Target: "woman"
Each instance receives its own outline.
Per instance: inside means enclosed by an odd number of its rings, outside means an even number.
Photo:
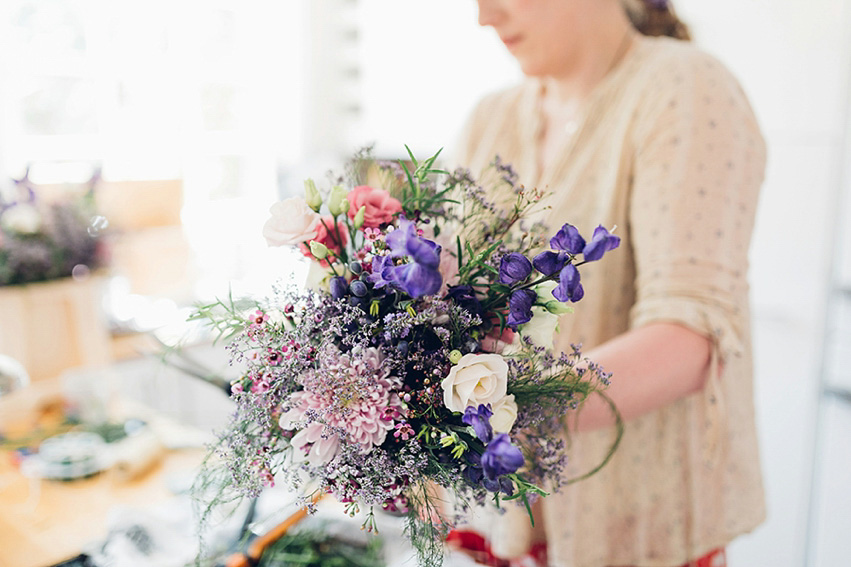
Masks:
[[[514,165],[525,185],[551,191],[545,219],[551,228],[570,221],[588,238],[596,225],[616,226],[623,243],[602,262],[587,264],[581,271],[587,292],[573,314],[563,317],[555,347],[569,352],[571,343],[582,343],[586,355],[614,374],[609,393],[627,421],[625,435],[611,462],[598,474],[544,499],[538,507],[538,538],[545,538],[549,564],[575,567],[724,565],[723,546],[763,521],[764,505],[754,423],[748,310],[747,255],[766,151],[756,120],[739,85],[721,64],[683,40],[641,35],[631,20],[681,38],[687,33],[664,0],[638,0],[626,10],[620,0],[479,0],[479,24],[492,27],[528,77],[521,85],[485,98],[474,111],[465,131],[458,159],[477,173],[497,155]],[[571,477],[588,470],[603,459],[613,440],[612,418],[602,402],[589,401],[570,425]],[[526,521],[519,514],[506,536],[493,536],[493,546],[506,548]],[[508,548],[506,555],[521,554],[526,548]]]

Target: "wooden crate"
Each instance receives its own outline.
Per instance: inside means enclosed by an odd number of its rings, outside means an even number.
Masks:
[[[104,278],[93,276],[80,281],[69,278],[40,283],[0,287],[0,353],[9,355],[21,362],[34,381],[57,377],[66,369],[79,366],[102,365],[110,361],[110,335],[103,316],[102,303]]]

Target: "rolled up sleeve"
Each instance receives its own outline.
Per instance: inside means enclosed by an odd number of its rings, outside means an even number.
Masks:
[[[636,302],[629,315],[632,328],[655,322],[676,322],[712,339],[721,358],[740,353],[747,326],[747,286],[748,252],[756,207],[765,167],[765,147],[756,119],[738,83],[714,58],[707,56],[687,66],[674,61],[658,71],[656,82],[648,93],[647,111],[634,132],[635,162],[628,227],[634,249],[636,276]]]

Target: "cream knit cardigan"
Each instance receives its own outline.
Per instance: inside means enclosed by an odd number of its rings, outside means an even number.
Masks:
[[[459,147],[458,161],[478,175],[497,155],[514,166],[524,184],[551,191],[546,219],[553,232],[565,222],[576,225],[587,238],[598,224],[617,228],[623,244],[600,261],[580,268],[586,294],[574,313],[562,317],[555,347],[569,351],[571,343],[582,343],[585,351],[629,329],[656,321],[680,322],[713,340],[713,372],[704,391],[628,422],[623,440],[612,461],[598,474],[544,499],[542,506],[550,564],[575,567],[636,566],[676,566],[721,546],[758,525],[764,519],[764,502],[754,420],[747,275],[749,243],[765,164],[765,146],[753,113],[738,83],[717,60],[682,41],[642,37],[592,94],[584,108],[581,124],[554,162],[538,169],[541,85],[535,79],[483,99],[470,117]],[[588,470],[601,460],[612,442],[613,430],[569,435],[570,477]],[[494,528],[495,545],[522,541],[528,520],[523,513],[505,515]]]

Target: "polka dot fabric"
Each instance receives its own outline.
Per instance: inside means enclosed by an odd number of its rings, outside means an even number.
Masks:
[[[635,327],[658,321],[678,322],[713,340],[713,372],[704,391],[628,423],[625,436],[614,458],[600,473],[542,501],[550,565],[577,567],[637,566],[662,567],[681,565],[722,546],[761,523],[765,512],[754,421],[747,279],[749,245],[766,156],[761,133],[742,89],[721,63],[690,44],[664,38],[641,38],[585,102],[580,126],[564,143],[557,162],[539,166],[537,150],[540,133],[542,83],[533,80],[483,99],[466,126],[457,162],[479,172],[497,155],[514,164],[524,184],[550,191],[545,221],[553,228],[570,221],[588,236],[598,224],[616,228],[623,244],[603,261],[582,266],[586,297],[561,322],[557,346],[564,350],[577,341],[588,349]],[[604,430],[570,435],[571,475],[590,470],[607,452],[615,432]],[[520,513],[505,516],[524,522]]]

